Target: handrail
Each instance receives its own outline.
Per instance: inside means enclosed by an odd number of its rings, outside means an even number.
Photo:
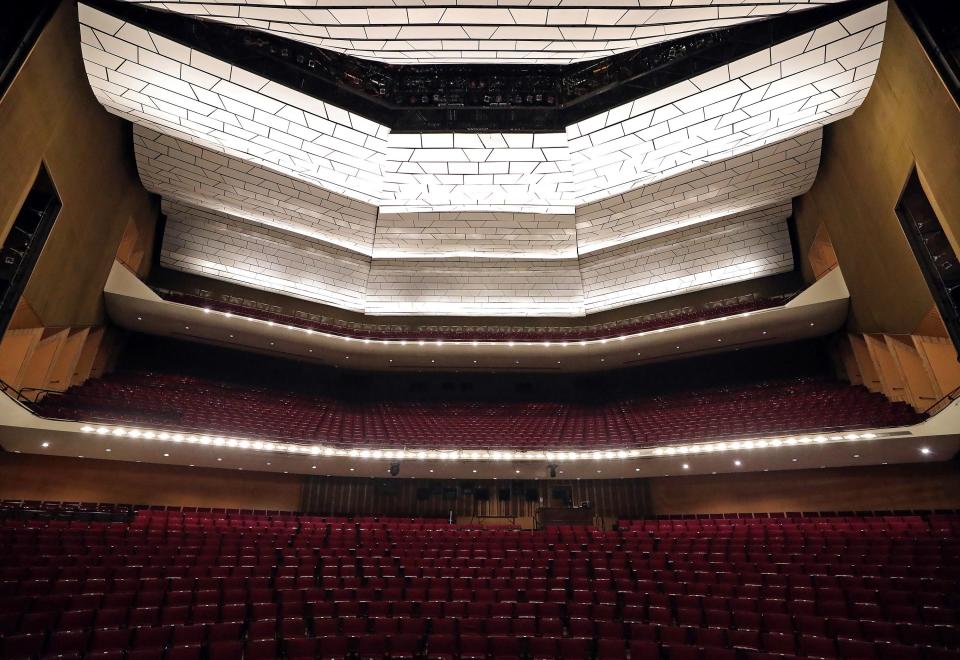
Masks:
[[[1,379],[0,380],[0,391],[26,411],[36,416],[40,416],[26,403],[33,403],[28,399],[22,396],[22,390],[18,390]]]
[[[925,410],[924,409],[924,414],[932,417],[940,412],[950,405],[954,401],[960,398],[960,385],[944,396]]]
[[[651,444],[640,441],[627,445],[575,446],[559,444],[548,447],[533,448],[525,446],[498,445],[493,449],[519,452],[534,451],[599,451],[604,452],[637,449],[654,449],[659,446],[666,446],[686,443],[705,444],[734,440],[739,441],[783,437],[793,435],[818,435],[858,431],[875,428],[868,425],[857,424],[841,426],[813,428],[797,428],[766,432],[718,435],[693,441],[680,439]],[[413,453],[424,450],[476,450],[491,449],[490,445],[459,444],[455,447],[431,447],[420,445],[358,444],[318,437],[310,439],[275,434],[266,437],[255,436],[264,440],[271,440],[311,447],[317,443],[335,449],[385,448]],[[224,433],[213,429],[184,425],[165,426],[163,422],[135,422],[120,420],[58,418],[40,415],[37,411],[25,406],[34,415],[52,421],[136,427],[177,433],[242,438],[244,433]],[[49,391],[54,394],[64,394],[60,392]]]

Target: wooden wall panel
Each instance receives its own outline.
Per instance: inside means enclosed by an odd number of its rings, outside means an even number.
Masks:
[[[913,340],[924,365],[937,387],[937,394],[941,397],[945,396],[960,386],[960,364],[956,360],[956,352],[950,340],[942,337],[915,336]]]
[[[864,103],[851,117],[826,127],[821,167],[813,188],[794,203],[800,256],[807,257],[821,222],[829,233],[851,295],[851,332],[912,333],[934,303],[894,211],[904,184],[915,162],[925,189],[955,245],[960,234],[960,149],[956,147],[960,130],[960,111],[894,2],[890,4],[882,53],[875,81]],[[809,258],[800,259],[808,282],[814,279]]]
[[[882,391],[882,385],[880,376],[871,356],[864,338],[856,335],[848,335],[848,340],[861,377],[862,384],[871,391],[876,392]]]
[[[7,233],[43,161],[60,195],[63,206],[23,295],[43,326],[92,326],[103,322],[102,289],[124,230],[131,218],[147,236],[152,236],[159,209],[139,181],[133,158],[129,124],[107,113],[94,97],[82,67],[76,2],[63,1],[0,102],[0,227],[0,238]]]
[[[953,461],[941,463],[898,465],[738,474],[660,478],[650,479],[650,510],[656,514],[866,510],[960,508],[960,466]]]
[[[172,505],[307,510],[330,514],[447,516],[451,509],[460,521],[485,516],[502,516],[528,528],[538,507],[560,505],[550,494],[554,488],[570,487],[576,504],[589,499],[607,527],[619,517],[640,517],[647,514],[865,510],[960,508],[960,467],[957,462],[644,479],[566,481],[558,479],[523,482],[538,491],[537,502],[527,502],[518,483],[509,502],[498,502],[496,488],[510,487],[510,482],[485,480],[471,483],[491,489],[489,502],[479,502],[459,489],[453,500],[444,499],[442,488],[455,486],[457,481],[315,477],[33,455],[0,453],[0,498],[98,501]],[[420,488],[432,489],[427,501],[416,498]],[[487,523],[504,522],[497,519],[486,519]]]
[[[879,375],[883,394],[891,401],[907,401],[907,395],[904,381],[904,377],[885,340],[884,335],[865,335],[864,339],[871,359]]]
[[[0,380],[16,389],[20,388],[24,373],[24,368],[29,362],[36,348],[43,336],[43,328],[28,328],[28,329],[7,330],[0,342]]]
[[[220,507],[295,510],[299,507],[302,477],[284,474],[244,472],[213,469],[35,455],[0,453],[0,499],[34,499]]]
[[[59,329],[51,332],[47,332],[45,337],[37,344],[29,360],[24,363],[23,375],[20,388],[29,388],[48,389],[51,374],[64,348],[69,336],[69,329]]]
[[[906,335],[893,336],[888,334],[884,338],[891,354],[904,378],[908,402],[918,410],[925,410],[932,405],[940,398],[937,394],[935,385],[925,369],[924,364],[914,344],[913,337]]]

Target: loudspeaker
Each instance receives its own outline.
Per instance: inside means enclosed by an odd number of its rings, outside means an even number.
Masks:
[[[549,476],[551,478],[556,478],[557,476],[557,465],[550,465],[548,466]]]
[[[400,469],[400,464],[397,462],[395,462],[390,464],[389,470],[389,474],[394,477],[398,476]]]

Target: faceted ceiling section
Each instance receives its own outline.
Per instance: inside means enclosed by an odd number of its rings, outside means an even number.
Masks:
[[[370,255],[377,218],[377,207],[327,190],[307,182],[197,144],[135,124],[133,130],[134,148],[139,172],[144,186],[165,199],[176,200],[230,214],[308,238],[312,238]]]
[[[126,0],[135,3],[257,29],[333,51],[396,64],[477,62],[562,64],[594,59],[690,35],[837,2],[839,0],[769,0],[758,2],[743,0],[702,0],[698,2],[665,2],[661,0],[634,0],[629,3],[596,3],[583,0],[556,0],[543,7],[523,0],[498,0],[466,6],[434,6],[413,0],[390,0],[375,7],[354,0],[332,3],[315,0],[261,0],[257,2],[174,0]]]
[[[886,6],[885,2],[568,127],[566,133],[392,134],[388,128],[80,4],[83,57],[93,91],[109,110],[132,121],[138,167],[146,188],[163,196],[168,222],[161,260],[171,267],[372,314],[451,314],[529,316],[574,316],[789,270],[792,260],[787,224],[791,198],[808,190],[817,172],[823,125],[853,112],[869,91],[880,53]]]
[[[152,34],[80,4],[83,54],[90,83],[107,109],[150,128],[254,163],[392,212],[488,210],[571,214],[577,204],[587,203],[783,140],[848,115],[860,104],[871,84],[881,49],[886,3],[880,4],[682,83],[676,84],[568,127],[566,134],[393,134],[383,126]]]

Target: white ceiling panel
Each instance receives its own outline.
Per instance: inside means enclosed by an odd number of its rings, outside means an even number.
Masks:
[[[132,121],[138,167],[146,188],[161,195],[173,220],[162,258],[173,267],[373,314],[579,315],[729,282],[781,272],[792,267],[786,224],[791,198],[808,190],[817,173],[823,125],[853,113],[870,89],[882,45],[885,3],[569,126],[565,133],[396,134],[385,127],[80,4],[82,54],[93,92],[110,111]],[[560,4],[559,9],[604,16],[609,20],[622,9],[597,6],[590,10]],[[445,11],[392,5],[379,8],[383,12]],[[238,234],[254,254],[233,253]],[[473,292],[477,284],[491,293],[487,301]],[[744,10],[744,6],[717,4],[714,9]],[[490,5],[512,14],[525,8]],[[531,278],[524,293],[522,272]],[[555,276],[555,292],[544,284]]]
[[[399,64],[421,63],[504,62],[562,64],[593,59],[660,43],[671,39],[833,3],[840,0],[701,0],[697,3],[657,0],[497,0],[490,2],[462,2],[426,3],[416,0],[381,0],[359,3],[355,0],[263,0],[258,2],[126,0],[137,4],[252,28],[330,50],[364,58]]]

